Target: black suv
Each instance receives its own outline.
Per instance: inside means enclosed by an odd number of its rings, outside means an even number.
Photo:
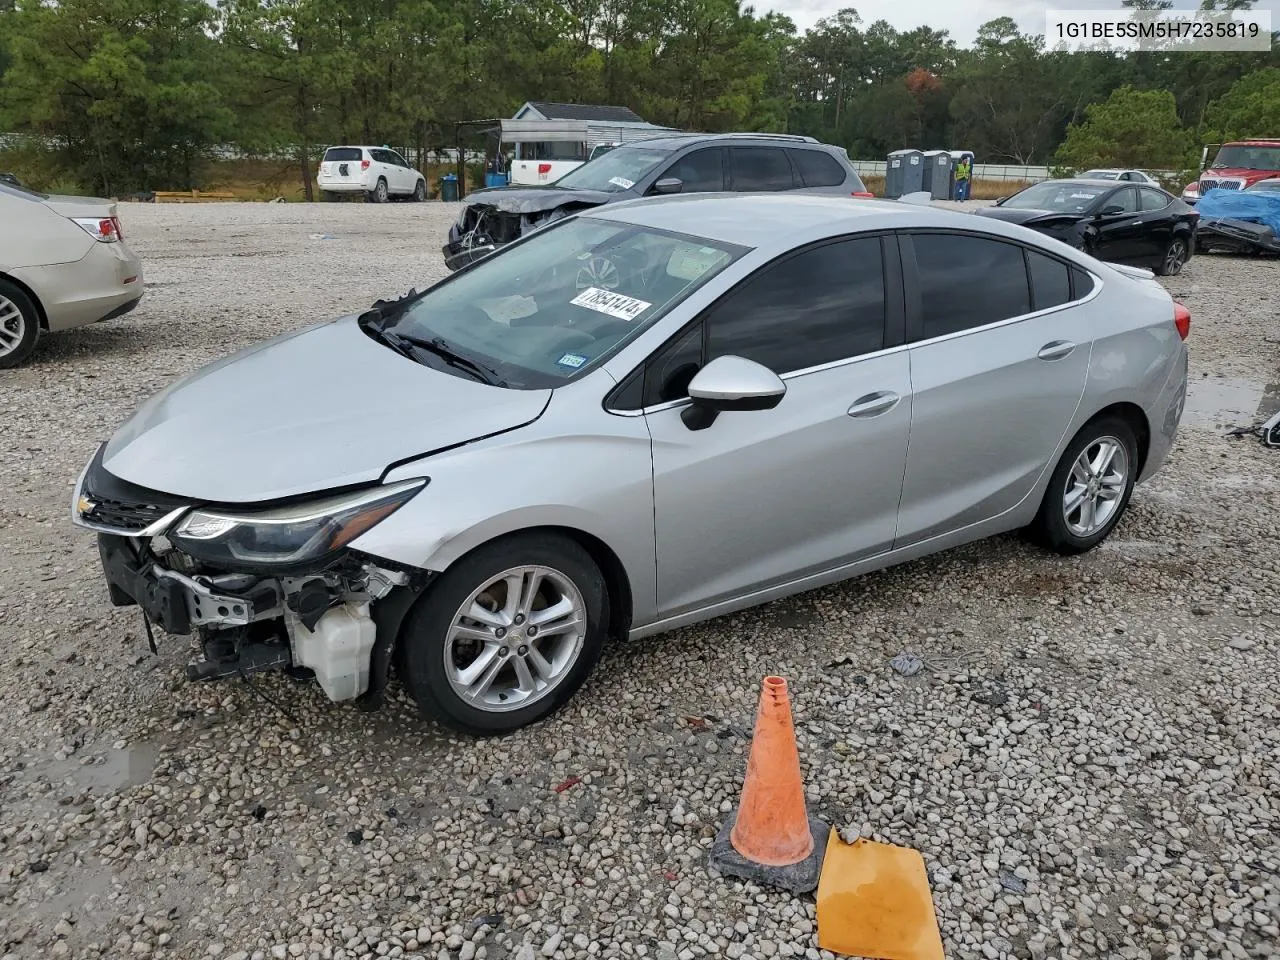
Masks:
[[[794,191],[871,198],[844,149],[797,135],[732,133],[673,135],[635,141],[608,151],[548,185],[484,188],[466,195],[464,212],[450,230],[448,243],[442,248],[447,268],[454,271],[488,254],[531,230],[590,207],[648,196],[677,193]]]

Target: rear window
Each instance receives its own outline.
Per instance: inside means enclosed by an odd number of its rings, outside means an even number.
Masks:
[[[328,162],[349,161],[357,161],[363,159],[363,152],[361,148],[357,147],[331,147],[326,152],[324,156],[324,161]]]
[[[21,199],[32,201],[37,201],[48,199],[49,195],[32,190],[26,187],[17,185],[7,180],[0,180],[0,195],[12,196]]]
[[[844,170],[832,156],[822,151],[814,150],[793,149],[789,151],[805,187],[816,187],[837,186],[844,182],[846,175]]]

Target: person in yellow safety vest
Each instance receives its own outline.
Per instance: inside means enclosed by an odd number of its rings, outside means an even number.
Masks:
[[[956,200],[969,200],[971,170],[971,165],[968,157],[962,157],[955,168],[956,194]]]

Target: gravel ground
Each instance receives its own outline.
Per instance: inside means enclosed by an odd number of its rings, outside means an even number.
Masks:
[[[92,539],[67,521],[71,483],[92,451],[145,396],[200,365],[282,330],[351,310],[441,276],[438,245],[454,205],[121,205],[127,238],[146,263],[148,298],[131,317],[44,340],[30,366],[0,375],[9,418],[0,440],[0,957],[313,958],[416,957],[469,960],[611,957],[817,957],[813,902],[709,875],[705,853],[739,791],[760,677],[773,671],[789,678],[810,800],[816,813],[924,851],[949,957],[1238,958],[1280,956],[1280,629],[1280,452],[1224,436],[1216,421],[1246,422],[1268,383],[1280,380],[1280,262],[1198,258],[1169,287],[1191,306],[1195,398],[1178,446],[1165,471],[1141,490],[1110,543],[1089,556],[1061,560],[1004,537],[610,652],[571,707],[537,727],[494,742],[453,738],[419,721],[397,684],[385,711],[367,716],[281,677],[196,686],[182,679],[187,644],[170,639],[151,657],[136,613],[108,606]],[[905,679],[887,661],[904,650],[925,658],[929,669]]]

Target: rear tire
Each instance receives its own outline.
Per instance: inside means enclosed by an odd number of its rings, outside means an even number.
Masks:
[[[1027,531],[1033,540],[1061,555],[1076,555],[1093,549],[1107,537],[1118,523],[1127,508],[1137,476],[1138,464],[1137,442],[1131,427],[1119,417],[1108,416],[1096,419],[1085,425],[1069,443],[1051,477],[1037,516]]]
[[[39,312],[30,297],[20,287],[0,278],[0,369],[10,369],[21,365],[33,352],[41,332]]]
[[[405,681],[424,717],[462,732],[484,736],[507,733],[541,720],[568,702],[595,665],[602,648],[608,625],[608,592],[603,576],[587,552],[572,539],[558,534],[533,532],[513,535],[482,546],[450,566],[416,604],[405,623],[399,646]],[[548,611],[561,608],[566,612],[553,616]]]
[[[1160,276],[1174,276],[1179,273],[1189,257],[1189,246],[1185,238],[1179,237],[1174,237],[1164,251],[1160,264],[1156,268],[1155,273]]]
[[[387,183],[385,179],[380,177],[377,182],[373,191],[368,194],[368,201],[374,203],[384,203],[388,202],[389,198]]]

